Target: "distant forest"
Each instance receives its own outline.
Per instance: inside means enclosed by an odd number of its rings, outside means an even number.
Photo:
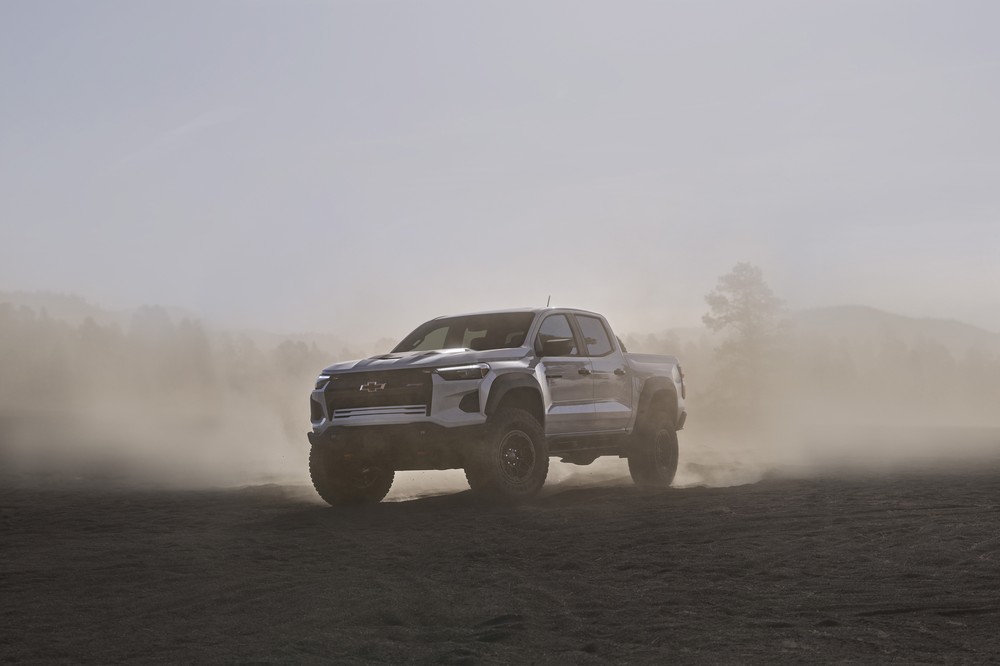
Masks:
[[[90,316],[75,324],[23,306],[0,303],[0,457],[9,456],[6,468],[47,469],[54,466],[102,465],[102,474],[117,466],[168,467],[173,477],[216,475],[236,480],[267,470],[276,474],[302,474],[309,421],[308,397],[318,371],[332,360],[330,354],[300,340],[285,340],[264,348],[247,335],[212,332],[193,319],[173,320],[163,308],[145,307],[135,312],[126,328],[115,322],[98,324]]]
[[[719,362],[719,340],[707,331],[693,336],[690,331],[626,336],[625,343],[630,350],[678,356],[687,374],[691,409],[720,426],[741,425],[754,417],[745,408],[762,409],[762,415],[772,419],[793,418],[820,425],[840,422],[897,425],[987,426],[1000,425],[1000,356],[989,344],[972,344],[957,352],[947,342],[918,335],[907,337],[887,327],[881,334],[831,335],[811,326],[797,326],[792,319],[788,328],[765,355],[754,377],[735,394],[731,392],[733,370]]]
[[[175,322],[162,307],[143,307],[133,313],[127,329],[115,323],[98,324],[90,316],[75,324],[23,306],[0,302],[0,407],[45,412],[85,410],[100,404],[118,404],[126,410],[147,410],[158,417],[213,415],[235,402],[243,412],[265,412],[276,416],[290,437],[308,429],[308,393],[319,370],[332,360],[330,354],[300,340],[284,340],[270,348],[262,348],[248,335],[210,332],[198,321],[185,318]]]

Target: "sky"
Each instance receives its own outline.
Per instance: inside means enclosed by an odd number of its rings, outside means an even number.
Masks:
[[[914,316],[956,318],[1000,332],[1000,2],[959,0],[663,1],[205,1],[191,2],[5,0],[0,6],[0,289],[73,293],[112,309],[154,304],[184,308],[223,326],[397,337],[431,316],[514,306],[563,305],[602,311],[619,330],[639,332],[699,324],[707,291],[738,261],[754,262],[790,308],[858,303]]]

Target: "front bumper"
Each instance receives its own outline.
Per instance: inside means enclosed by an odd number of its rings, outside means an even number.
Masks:
[[[395,470],[408,470],[455,469],[465,467],[475,444],[482,439],[485,427],[482,423],[458,427],[444,427],[426,421],[406,424],[331,426],[308,433],[308,439],[313,447],[324,447],[347,460],[361,460],[375,462]]]

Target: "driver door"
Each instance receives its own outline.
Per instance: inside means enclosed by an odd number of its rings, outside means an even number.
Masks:
[[[546,412],[545,429],[547,436],[591,431],[595,416],[592,367],[591,360],[582,354],[580,343],[565,314],[551,314],[542,322],[535,342],[536,350],[541,356],[545,341],[557,339],[570,339],[574,341],[572,348],[567,354],[558,356],[542,356],[540,363],[545,379],[543,394]]]

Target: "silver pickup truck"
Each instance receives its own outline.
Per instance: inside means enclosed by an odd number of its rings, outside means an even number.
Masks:
[[[585,466],[601,456],[626,457],[633,481],[642,486],[670,486],[678,464],[678,433],[686,420],[684,375],[676,357],[629,354],[601,315],[576,309],[544,308],[479,313],[433,319],[410,333],[389,353],[361,360],[333,364],[320,373],[311,396],[310,474],[318,494],[331,505],[381,501],[389,491],[396,470],[464,469],[471,489],[482,496],[505,501],[520,501],[537,493],[546,479],[550,457]]]

